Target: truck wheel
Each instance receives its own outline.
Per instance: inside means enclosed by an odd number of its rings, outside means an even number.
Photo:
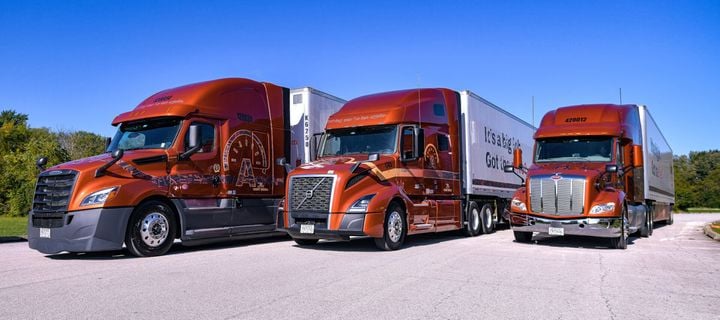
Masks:
[[[407,227],[405,221],[405,213],[401,206],[393,202],[390,206],[385,217],[383,237],[374,239],[376,245],[379,249],[388,251],[399,249],[403,243],[407,233]]]
[[[480,210],[475,202],[470,202],[469,207],[467,219],[467,226],[463,229],[463,233],[467,236],[473,237],[479,235],[481,231],[481,225]]]
[[[319,239],[305,239],[293,238],[293,239],[296,243],[297,244],[301,246],[308,246],[313,245],[318,243]]]
[[[125,243],[127,248],[132,255],[140,257],[157,256],[165,254],[173,244],[176,232],[176,223],[174,214],[172,209],[163,202],[155,201],[150,201],[142,204],[136,208],[131,216],[126,232]]]
[[[524,243],[528,243],[531,242],[533,233],[532,232],[514,231],[513,232],[516,242]]]
[[[674,223],[674,219],[672,209],[672,207],[671,206],[669,210],[670,210],[668,219],[666,221],[666,225],[672,225]]]
[[[493,208],[491,204],[487,203],[482,206],[481,211],[481,215],[482,234],[488,234],[494,232],[495,222],[493,218]]]
[[[643,226],[639,229],[639,233],[641,237],[648,237],[652,235],[653,229],[653,218],[652,207],[648,206]]]
[[[627,247],[627,240],[625,227],[626,227],[625,223],[626,213],[627,211],[625,206],[623,205],[622,213],[621,234],[619,237],[610,239],[611,247],[617,249],[626,249]]]

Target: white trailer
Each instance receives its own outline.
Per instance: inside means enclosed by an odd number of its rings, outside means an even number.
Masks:
[[[290,90],[290,116],[291,138],[291,150],[290,157],[292,166],[296,167],[303,163],[314,160],[317,144],[317,137],[323,133],[327,120],[330,115],[338,111],[346,102],[345,100],[310,87],[295,89]]]
[[[674,175],[673,166],[673,155],[672,150],[655,122],[646,106],[639,105],[639,113],[642,131],[643,156],[643,174],[644,196],[646,200],[671,205],[675,203]]]
[[[534,144],[533,136],[536,129],[531,125],[470,91],[460,91],[463,167],[462,181],[464,194],[472,200],[484,200],[494,202],[493,219],[495,223],[500,221],[501,212],[507,205],[517,188],[521,187],[521,181],[517,176],[504,173],[504,166],[513,163],[513,150],[519,148],[531,151]],[[527,166],[532,162],[532,152],[525,152],[523,156],[523,164]]]

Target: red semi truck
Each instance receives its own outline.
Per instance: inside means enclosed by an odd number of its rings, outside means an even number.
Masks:
[[[105,154],[61,164],[45,170],[39,175],[28,225],[29,247],[44,253],[101,251],[122,249],[123,243],[131,253],[137,256],[163,255],[178,238],[186,245],[222,240],[273,234],[275,230],[275,209],[285,190],[286,164],[308,162],[308,153],[302,152],[304,139],[324,127],[324,118],[341,107],[345,101],[310,88],[292,91],[269,83],[237,78],[229,78],[198,83],[161,91],[144,100],[133,110],[119,115],[112,122],[118,129]],[[38,164],[42,168],[46,161],[41,159]]]
[[[669,225],[673,223],[674,187],[673,160],[672,151],[646,107],[641,105],[627,105],[595,104],[564,107],[548,112],[543,118],[535,135],[535,145],[532,166],[528,167],[518,161],[506,167],[507,172],[526,172],[527,179],[513,196],[511,210],[511,225],[517,242],[530,242],[534,232],[560,236],[567,235],[579,235],[608,238],[613,248],[626,249],[628,235],[638,232],[640,236],[646,237],[652,234],[654,222],[665,220]],[[518,148],[515,159],[519,159],[522,151]]]
[[[311,245],[322,239],[349,239],[356,236],[372,236],[380,249],[391,250],[400,248],[407,235],[463,229],[470,236],[491,232],[501,216],[518,184],[515,177],[503,173],[503,165],[512,163],[512,149],[519,147],[529,147],[532,143],[533,127],[469,91],[458,92],[448,89],[432,88],[386,92],[353,99],[329,118],[325,132],[321,139],[317,160],[297,167],[289,174],[285,200],[278,212],[278,228],[287,231],[299,245]]]

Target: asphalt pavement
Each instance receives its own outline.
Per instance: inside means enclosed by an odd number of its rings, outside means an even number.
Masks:
[[[176,244],[166,256],[150,258],[131,258],[121,251],[105,253],[44,255],[28,248],[26,242],[0,243],[0,319],[129,319],[495,319],[720,319],[720,243],[705,236],[701,230],[705,223],[720,219],[720,214],[676,214],[674,225],[656,224],[654,235],[649,238],[631,237],[627,250],[608,249],[607,240],[577,237],[554,238],[537,236],[534,244],[515,243],[510,229],[468,239],[457,232],[409,237],[403,250],[389,252],[376,251],[372,239],[359,239],[348,242],[323,241],[312,247],[299,247],[287,238],[248,240],[189,248]]]

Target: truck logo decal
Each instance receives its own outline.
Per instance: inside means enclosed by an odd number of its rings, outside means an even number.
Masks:
[[[297,205],[295,209],[299,209],[302,205],[306,201],[311,198],[312,198],[315,188],[316,189],[328,178],[326,177],[325,177],[319,181],[312,189],[306,191],[305,194],[305,198]]]
[[[561,173],[555,173],[554,175],[550,177],[552,180],[556,182],[562,179],[563,179],[561,175]]]
[[[223,167],[226,173],[232,174],[236,175],[235,186],[241,188],[246,187],[255,192],[265,192],[269,191],[269,187],[272,183],[272,177],[268,177],[267,173],[269,166],[267,145],[269,140],[267,134],[248,130],[238,130],[230,136],[224,148],[222,159]]]

